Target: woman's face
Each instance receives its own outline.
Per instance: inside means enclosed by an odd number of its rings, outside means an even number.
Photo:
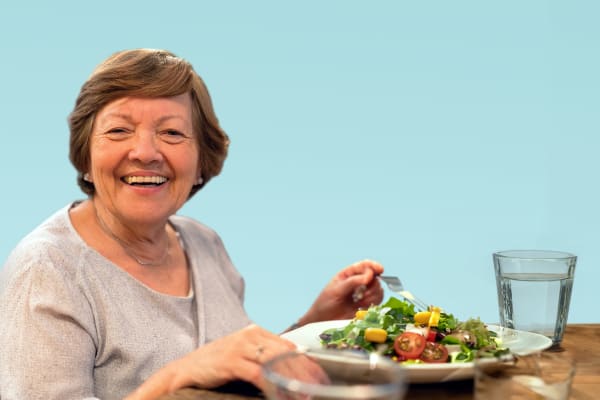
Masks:
[[[90,146],[90,177],[95,187],[94,198],[97,204],[116,216],[122,223],[145,224],[162,224],[185,203],[193,186],[200,176],[199,151],[192,125],[191,95],[187,94],[162,98],[141,98],[127,97],[116,100],[108,104],[98,112],[93,127]]]

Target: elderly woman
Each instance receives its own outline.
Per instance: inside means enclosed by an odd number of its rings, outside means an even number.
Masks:
[[[188,62],[166,51],[143,49],[118,52],[101,63],[82,87],[70,119],[70,158],[77,171],[79,186],[89,197],[65,206],[23,239],[9,257],[2,271],[0,291],[0,396],[3,400],[22,399],[150,399],[186,386],[213,388],[238,379],[262,387],[260,364],[275,355],[293,348],[294,344],[252,323],[243,307],[244,281],[232,264],[218,235],[204,224],[175,214],[189,198],[221,171],[230,140],[218,124],[206,86]],[[321,320],[349,318],[357,308],[380,302],[384,293],[376,278],[384,269],[376,262],[365,260],[341,270],[325,287],[308,311],[298,321],[298,325]],[[356,288],[367,286],[360,301],[351,299]]]

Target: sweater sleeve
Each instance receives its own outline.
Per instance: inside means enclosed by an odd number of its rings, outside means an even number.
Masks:
[[[94,398],[93,372],[96,349],[93,316],[85,297],[77,284],[77,278],[66,273],[60,266],[69,261],[61,250],[46,246],[33,246],[20,252],[9,260],[3,269],[2,288],[0,295],[0,368],[0,397],[4,400],[31,399],[61,400]]]

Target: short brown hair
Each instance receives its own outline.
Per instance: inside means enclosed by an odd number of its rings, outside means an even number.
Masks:
[[[229,138],[220,126],[214,111],[209,93],[203,81],[189,62],[165,50],[143,49],[136,49],[117,52],[109,57],[98,66],[82,87],[76,101],[75,106],[68,119],[70,131],[69,159],[78,172],[77,183],[87,195],[94,195],[94,184],[83,179],[90,166],[90,139],[96,114],[110,102],[127,96],[152,98],[174,96],[189,92],[192,100],[192,118],[193,127],[199,147],[201,175],[204,182],[191,188],[190,197],[194,194],[212,178],[220,173],[228,150]]]

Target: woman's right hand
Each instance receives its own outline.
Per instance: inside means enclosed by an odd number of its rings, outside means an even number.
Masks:
[[[281,353],[295,349],[295,344],[283,338],[256,325],[251,325],[239,331],[218,339],[199,348],[185,358],[187,372],[193,386],[208,388],[213,388],[233,380],[241,380],[249,382],[262,389],[263,383],[261,372],[261,367],[264,362]]]
[[[264,386],[261,369],[263,363],[279,354],[295,349],[295,344],[256,325],[250,325],[243,329],[202,346],[184,357],[169,364],[152,376],[126,399],[130,400],[153,399],[161,395],[186,387],[214,388],[231,381],[240,380],[251,383],[262,390]]]

